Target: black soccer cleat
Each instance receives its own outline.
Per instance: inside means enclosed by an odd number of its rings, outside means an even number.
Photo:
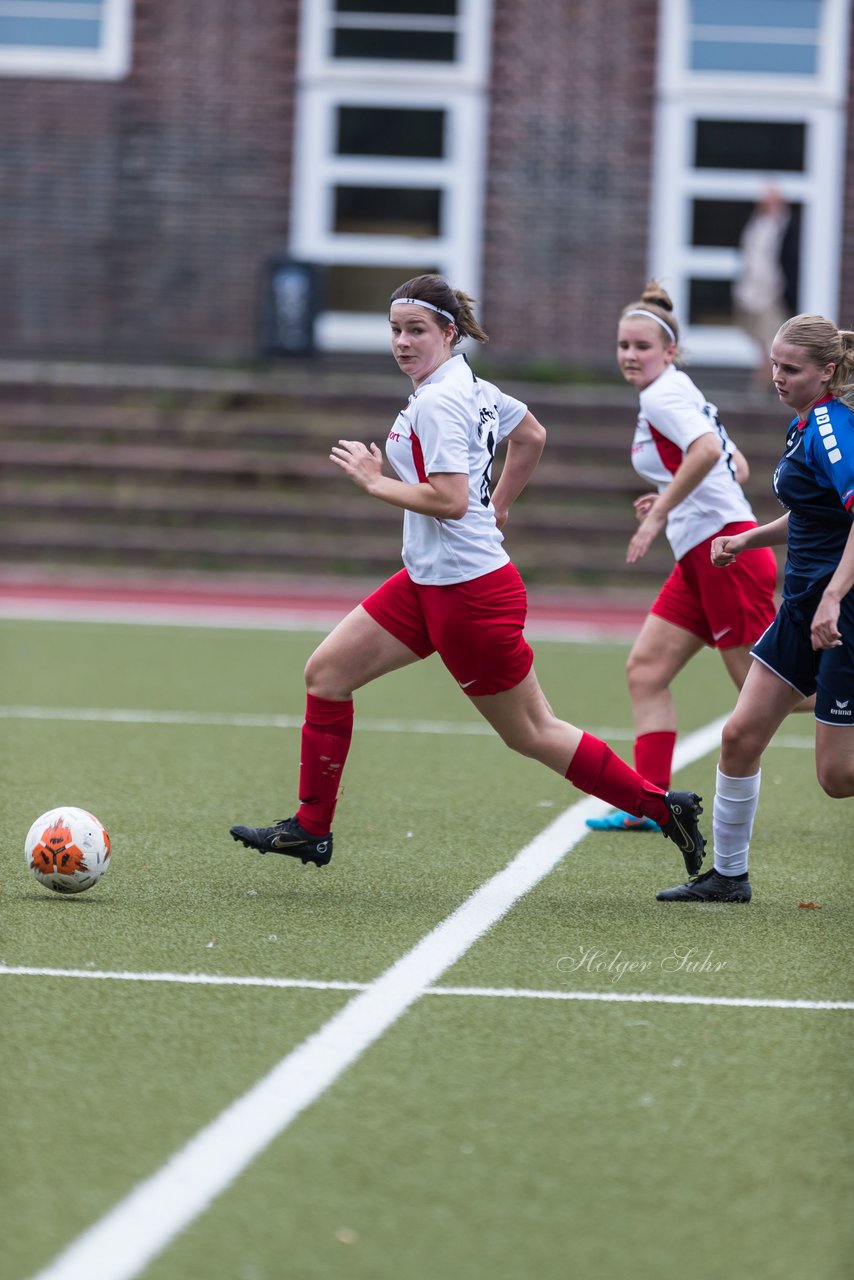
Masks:
[[[271,827],[257,828],[240,825],[231,826],[230,833],[234,840],[262,854],[276,853],[300,858],[304,866],[311,861],[319,867],[327,865],[331,860],[333,848],[333,837],[331,832],[323,836],[314,836],[304,830],[294,817],[275,822]]]
[[[689,876],[695,876],[699,873],[703,860],[706,842],[698,828],[698,820],[703,811],[700,803],[701,797],[690,791],[668,791],[662,798],[671,815],[670,820],[662,825],[662,833],[679,847]]]
[[[716,902],[745,903],[750,901],[752,894],[751,886],[746,878],[742,880],[724,876],[712,869],[686,883],[657,893],[656,898],[660,901],[691,902]]]

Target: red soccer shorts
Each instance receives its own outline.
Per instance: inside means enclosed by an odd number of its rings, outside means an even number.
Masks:
[[[439,586],[414,583],[404,568],[364,600],[361,605],[376,622],[423,659],[435,652],[468,696],[491,695],[514,688],[525,678],[532,666],[533,652],[522,634],[527,612],[527,592],[515,566],[511,562],[499,569],[467,582]]]
[[[711,564],[711,536],[691,549],[675,566],[650,610],[652,614],[697,636],[709,646],[720,650],[752,646],[774,619],[777,610],[774,595],[777,579],[777,564],[772,548],[759,548],[742,552],[731,566],[720,569]],[[716,536],[732,535],[756,527],[755,522],[736,522],[725,526]]]

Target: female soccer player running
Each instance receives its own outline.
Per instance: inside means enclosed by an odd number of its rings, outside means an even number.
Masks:
[[[262,853],[276,852],[325,866],[333,851],[332,822],[353,728],[353,693],[368,682],[437,652],[459,686],[509,747],[550,767],[581,790],[655,821],[680,850],[690,875],[700,871],[705,841],[698,829],[700,798],[690,791],[669,791],[646,780],[622,761],[604,742],[555,716],[533,672],[533,654],[523,635],[527,606],[525,586],[501,543],[509,510],[535,470],[545,443],[545,430],[524,404],[475,376],[464,355],[454,349],[464,337],[487,341],[474,315],[470,297],[433,274],[410,279],[393,292],[389,310],[392,351],[400,369],[410,377],[414,390],[388,435],[385,452],[396,477],[384,476],[382,454],[377,445],[342,439],[331,451],[331,461],[370,497],[403,509],[403,568],[347,615],[310,656],[306,669],[307,702],[301,744],[298,808],[294,816],[261,828],[239,825],[230,828],[234,839]],[[496,447],[506,444],[506,464],[491,496],[490,479]]]
[[[829,796],[842,799],[854,795],[854,497],[854,332],[842,331],[822,316],[802,314],[785,321],[771,347],[773,379],[781,401],[796,412],[773,481],[777,498],[789,510],[777,520],[753,530],[713,540],[712,562],[728,574],[748,548],[787,544],[782,605],[774,622],[751,650],[755,659],[723,732],[713,814],[714,868],[685,884],[658,893],[662,901],[749,902],[748,851],[759,798],[761,756],[784,718],[804,696],[815,694],[817,780]]]
[[[748,474],[747,463],[719,420],[717,411],[685,373],[677,369],[679,329],[670,298],[656,281],[649,281],[640,299],[624,308],[618,325],[617,358],[623,377],[639,391],[639,413],[632,446],[632,464],[640,476],[657,490],[634,501],[639,526],[628,546],[627,560],[631,565],[643,556],[663,529],[677,561],[650,609],[628,658],[627,677],[635,730],[634,759],[637,771],[668,789],[678,725],[671,685],[677,674],[706,646],[717,649],[737,690],[743,685],[751,661],[749,649],[774,618],[777,566],[773,552],[765,546],[743,555],[731,575],[718,575],[710,563],[712,538],[756,528],[755,516],[741,486]],[[593,830],[642,831],[657,829],[646,816],[619,811],[586,822]]]

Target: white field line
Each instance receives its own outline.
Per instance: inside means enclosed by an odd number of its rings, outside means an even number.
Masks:
[[[854,1010],[854,1001],[707,996],[691,994],[641,993],[613,991],[569,991],[546,989],[462,987],[432,986],[424,989],[423,996],[450,996],[493,999],[498,998],[585,1002],[662,1004],[804,1010]],[[350,981],[279,978],[254,976],[189,973],[112,971],[0,965],[0,976],[42,977],[104,981],[124,981],[223,987],[245,987],[331,991],[365,991],[371,984]]]
[[[203,726],[207,727],[291,729],[301,729],[303,717],[255,713],[231,713],[105,708],[58,708],[22,705],[0,705],[0,719],[47,721]],[[495,737],[494,730],[486,722],[407,720],[387,719],[373,720],[360,718],[358,724],[359,732],[404,733],[480,736]],[[635,735],[631,729],[600,726],[590,730],[607,741],[632,741]],[[791,735],[779,735],[771,746],[814,750],[814,738]]]
[[[266,1075],[168,1159],[162,1167],[73,1242],[34,1280],[131,1280],[234,1181],[244,1169],[377,1040],[522,897],[538,884],[586,836],[585,818],[608,811],[604,803],[589,796],[566,810],[455,910],[364,990],[359,992],[321,1028],[288,1054]],[[721,718],[681,740],[675,762],[677,768],[700,758],[717,746],[722,726]]]
[[[637,993],[612,991],[596,992],[501,988],[433,987],[425,995],[443,995],[464,997],[540,999],[545,1000],[618,1003],[665,1004],[675,1005],[805,1010],[854,1010],[854,1001],[850,1001],[709,996],[691,994]]]
[[[239,728],[301,729],[304,717],[273,714],[167,711],[114,708],[57,708],[33,706],[0,706],[0,719],[165,725],[178,725]],[[494,736],[494,731],[485,721],[464,722],[401,720],[392,719],[380,720],[359,720],[360,730],[394,733],[471,734],[479,736]]]

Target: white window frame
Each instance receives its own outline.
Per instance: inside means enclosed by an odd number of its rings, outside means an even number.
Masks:
[[[57,4],[44,0],[33,6],[27,5],[25,10],[13,0],[0,0],[0,14],[6,16],[17,8],[20,12],[14,16],[35,16],[65,18],[77,16],[102,17],[102,44],[96,49],[83,49],[59,46],[52,47],[0,45],[0,75],[51,78],[120,79],[127,75],[131,62],[133,0],[101,0],[100,4],[88,3],[84,0],[75,5]]]
[[[491,0],[461,0],[459,19],[460,59],[452,65],[393,61],[336,59],[324,55],[332,16],[330,0],[303,0],[290,253],[299,260],[325,265],[406,266],[415,261],[430,261],[457,286],[477,295],[479,286],[485,156],[486,104]],[[388,108],[444,110],[447,114],[445,155],[438,159],[339,156],[335,152],[336,108],[348,105]],[[347,182],[369,186],[405,186],[439,188],[443,191],[441,223],[437,236],[423,237],[363,235],[334,232],[332,203],[335,186]],[[381,351],[388,347],[388,324],[386,315],[329,311],[319,316],[315,337],[320,350]],[[385,26],[398,21],[397,15],[384,15]]]
[[[425,83],[434,84],[446,82],[456,87],[478,88],[485,83],[488,68],[489,46],[488,35],[491,30],[491,0],[459,0],[459,12],[456,23],[460,44],[460,54],[453,65],[428,62],[334,58],[326,53],[330,34],[336,24],[331,0],[302,0],[300,62],[301,78],[311,81],[327,77],[362,84],[366,80],[383,85],[396,81],[402,87]],[[413,30],[447,30],[453,27],[454,19],[424,17],[413,15],[383,15],[371,25]],[[348,19],[356,15],[337,15]]]
[[[704,90],[710,94],[725,98],[730,94],[768,99],[771,95],[804,94],[810,85],[813,94],[836,103],[844,99],[847,85],[848,34],[851,0],[822,0],[822,21],[818,34],[817,70],[815,76],[799,74],[757,74],[691,70],[684,66],[689,37],[688,0],[660,0],[659,89],[664,95]]]
[[[688,317],[688,282],[691,277],[733,279],[741,260],[738,249],[691,246],[691,200],[703,197],[755,201],[770,183],[788,200],[802,204],[799,308],[837,318],[842,224],[849,9],[848,0],[824,0],[816,75],[753,75],[687,71],[685,64],[688,33],[687,0],[661,0],[657,115],[649,272],[668,286],[678,315]],[[803,173],[693,168],[692,147],[697,119],[798,121],[806,124],[807,144]],[[686,356],[700,363],[750,366],[756,359],[750,339],[734,326],[693,326],[683,322],[682,335]]]

